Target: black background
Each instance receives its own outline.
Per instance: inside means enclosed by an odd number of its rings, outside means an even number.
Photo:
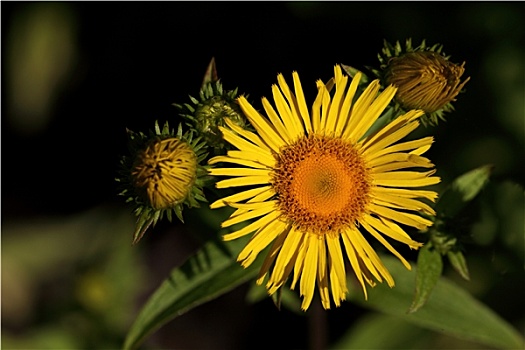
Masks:
[[[444,154],[449,154],[447,147],[459,134],[493,132],[498,126],[493,123],[492,87],[483,72],[483,57],[497,44],[517,45],[524,37],[513,29],[515,22],[503,16],[524,10],[521,3],[473,3],[319,2],[258,2],[254,3],[222,2],[67,2],[76,19],[79,57],[68,81],[53,106],[52,117],[46,129],[36,134],[27,135],[11,129],[9,120],[17,116],[5,115],[10,101],[2,102],[2,185],[5,215],[54,211],[65,213],[89,207],[103,200],[112,200],[115,193],[112,173],[119,154],[125,152],[125,129],[142,130],[152,127],[154,120],[171,120],[178,118],[171,103],[187,101],[188,94],[196,96],[205,70],[212,56],[216,58],[219,75],[227,89],[238,87],[240,92],[247,92],[257,104],[261,95],[269,96],[279,71],[289,77],[294,69],[300,73],[304,87],[312,96],[316,80],[330,77],[334,64],[343,63],[362,69],[368,65],[378,65],[377,56],[385,39],[391,42],[411,37],[415,46],[425,38],[429,44],[441,43],[453,62],[466,62],[466,76],[471,76],[468,92],[455,104],[457,111],[439,131],[446,135],[436,139]],[[21,2],[2,2],[2,35],[4,40],[16,16],[34,4]],[[509,175],[522,177],[522,169],[510,169]],[[491,16],[502,17],[497,23]]]

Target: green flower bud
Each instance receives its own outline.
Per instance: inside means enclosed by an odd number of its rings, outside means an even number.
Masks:
[[[150,131],[148,135],[128,130],[130,155],[122,157],[120,164],[119,175],[116,179],[122,188],[119,194],[134,204],[134,211],[138,218],[133,243],[137,243],[142,237],[147,229],[165,216],[171,221],[174,213],[183,222],[182,214],[183,206],[192,207],[199,207],[199,201],[207,202],[202,189],[210,179],[207,166],[200,165],[208,155],[204,153],[205,145],[199,138],[193,138],[193,132],[182,133],[181,124],[177,132],[170,130],[167,122],[162,131],[156,123],[154,132]]]
[[[246,129],[246,119],[236,100],[237,96],[237,89],[225,92],[219,80],[205,83],[199,93],[199,100],[190,96],[191,104],[183,104],[185,105],[174,104],[181,112],[181,116],[186,119],[198,135],[201,136],[208,146],[213,150],[214,154],[224,154],[227,150],[229,146],[223,139],[219,127],[226,127],[225,118],[229,118],[234,124]]]

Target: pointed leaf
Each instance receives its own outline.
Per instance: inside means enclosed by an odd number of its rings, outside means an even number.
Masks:
[[[175,268],[149,299],[143,307],[128,333],[124,345],[124,349],[132,349],[137,347],[144,339],[163,325],[193,308],[217,297],[231,290],[237,286],[255,277],[260,265],[257,261],[245,270],[236,260],[237,254],[246,242],[246,239],[240,239],[230,242],[210,242],[206,244],[193,256],[186,261],[182,266]]]
[[[362,74],[360,84],[365,84],[369,82],[369,79],[365,73],[354,67],[347,65],[342,64],[341,66],[345,72],[349,77],[354,78],[356,74],[360,72]]]
[[[154,225],[155,219],[154,212],[152,215],[152,211],[148,208],[144,208],[141,214],[137,220],[132,242],[133,245],[137,244],[141,239],[150,226]]]
[[[213,56],[208,66],[204,76],[201,88],[205,87],[208,84],[214,82],[218,80],[217,68],[216,67],[215,59]]]
[[[419,309],[426,303],[432,292],[442,273],[443,264],[441,255],[437,250],[433,248],[431,244],[427,244],[419,251],[417,263],[417,267],[415,293],[413,301],[408,312],[411,313],[415,312]]]
[[[461,251],[452,251],[452,250],[447,252],[447,256],[449,261],[453,267],[460,275],[460,276],[466,280],[470,280],[469,273],[465,257]]]
[[[483,345],[506,349],[514,349],[523,348],[524,340],[519,332],[487,306],[480,302],[467,292],[443,277],[439,280],[426,304],[418,312],[409,314],[406,311],[410,304],[415,286],[414,272],[406,270],[395,258],[388,256],[382,256],[382,261],[391,273],[397,285],[391,289],[383,282],[374,288],[370,288],[368,294],[368,301],[364,300],[357,283],[352,280],[355,286],[350,286],[350,293],[349,298],[362,306],[395,316],[419,326],[445,334],[476,342]]]
[[[468,202],[475,198],[488,182],[490,176],[493,169],[492,165],[487,165],[472,170],[456,178],[452,183],[441,195],[439,200],[436,205],[436,210],[439,215],[447,217],[453,217],[461,211]]]

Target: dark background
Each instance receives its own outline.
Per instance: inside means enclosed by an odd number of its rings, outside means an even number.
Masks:
[[[290,77],[293,70],[299,71],[307,96],[314,96],[316,79],[328,80],[335,64],[340,63],[360,68],[379,65],[377,57],[385,39],[391,43],[411,37],[415,46],[425,38],[428,44],[441,43],[454,63],[466,62],[466,74],[472,78],[454,105],[456,110],[434,131],[436,142],[430,154],[444,183],[473,168],[487,164],[495,164],[494,179],[524,184],[524,60],[525,14],[523,2],[148,2],[2,2],[2,226],[50,218],[68,218],[102,205],[127,208],[117,195],[114,178],[119,157],[126,152],[126,128],[141,132],[153,127],[154,120],[179,121],[172,103],[188,102],[188,95],[196,96],[209,60],[215,56],[219,75],[226,89],[238,88],[257,103],[262,95],[270,96],[278,72]],[[306,327],[307,319],[285,312],[277,313],[267,301],[249,308],[234,303],[245,291],[244,287],[210,304],[201,315],[218,314],[237,307],[238,319],[231,315],[233,327],[246,327],[230,335],[244,341],[275,335]],[[139,249],[153,268],[151,288],[181,259],[170,250],[172,227],[162,223]],[[337,321],[365,312],[354,306],[346,305],[330,314],[333,336],[346,328]],[[3,318],[3,324],[22,335],[35,324],[49,322],[45,317],[32,315],[18,323]],[[178,347],[179,343],[166,332],[157,339],[159,346]],[[182,237],[179,229],[176,242],[190,251],[195,243]],[[284,344],[289,347],[304,347],[307,339],[304,335]],[[507,306],[498,304],[498,310],[511,319],[517,317]],[[33,98],[32,91],[46,92],[45,103]],[[225,316],[216,316],[219,324],[230,320]],[[2,240],[8,240],[10,232],[3,229]],[[34,307],[39,310],[40,296],[35,296]],[[186,340],[181,347],[192,347],[192,340]],[[47,75],[40,72],[46,69],[55,72]],[[182,326],[172,325],[172,333]]]

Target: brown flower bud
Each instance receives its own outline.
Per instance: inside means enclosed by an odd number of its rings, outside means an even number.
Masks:
[[[450,102],[455,101],[456,97],[470,79],[470,76],[461,82],[461,78],[465,71],[464,64],[458,65],[451,62],[439,53],[431,51],[416,51],[414,52],[408,52],[398,57],[392,57],[388,62],[384,77],[386,84],[393,84],[399,88],[394,99],[405,109],[421,109],[429,114],[445,108]]]

